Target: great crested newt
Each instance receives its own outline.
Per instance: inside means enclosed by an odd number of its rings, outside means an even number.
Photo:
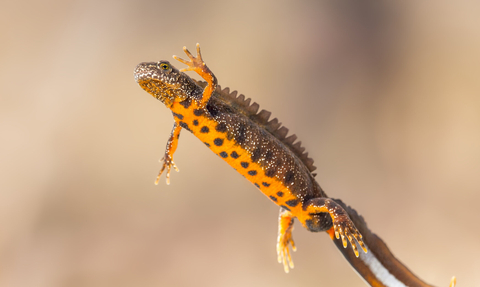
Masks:
[[[172,168],[178,171],[173,159],[182,128],[190,131],[215,153],[246,178],[273,202],[280,206],[277,248],[278,261],[283,264],[285,272],[294,267],[289,248],[296,250],[292,235],[294,219],[297,218],[306,229],[313,232],[326,231],[350,263],[370,286],[429,286],[416,277],[406,268],[400,268],[396,265],[404,267],[389,251],[385,244],[367,228],[363,219],[352,209],[339,200],[330,199],[316,181],[313,162],[295,135],[287,136],[288,130],[277,119],[269,120],[271,113],[265,110],[258,112],[259,105],[227,88],[222,90],[217,84],[217,79],[202,59],[199,44],[196,45],[197,56],[193,56],[185,47],[183,49],[190,60],[172,56],[177,60],[186,65],[185,69],[179,70],[167,61],[139,63],[134,72],[136,82],[146,91],[166,105],[172,112],[174,120],[172,131],[167,143],[162,166],[155,183],[158,184],[161,175],[166,170],[166,183],[170,184],[170,172]],[[196,81],[188,76],[184,71],[194,71],[206,81]],[[403,284],[401,276],[408,278]],[[357,243],[363,251],[359,253]],[[345,249],[350,242],[351,249]]]

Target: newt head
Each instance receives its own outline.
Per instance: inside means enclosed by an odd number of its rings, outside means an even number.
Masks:
[[[134,76],[137,83],[146,91],[169,107],[175,102],[180,102],[184,100],[188,97],[197,94],[196,90],[200,89],[191,78],[171,65],[168,61],[161,61],[157,62],[145,62],[138,64],[134,71]]]

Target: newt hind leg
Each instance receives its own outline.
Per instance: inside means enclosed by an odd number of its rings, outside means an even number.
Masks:
[[[285,272],[288,273],[289,269],[293,269],[294,265],[290,255],[289,245],[291,245],[293,251],[296,251],[296,247],[293,240],[292,233],[293,229],[294,217],[290,212],[283,208],[280,209],[279,220],[278,233],[277,244],[277,248],[278,262],[283,263]]]
[[[341,238],[344,248],[346,248],[349,241],[357,258],[359,254],[356,242],[358,243],[365,253],[367,253],[367,249],[363,241],[362,236],[349,217],[346,211],[341,206],[331,199],[327,198],[315,198],[306,202],[305,206],[305,210],[307,214],[307,218],[303,218],[302,222],[306,228],[312,231],[321,231],[325,230],[325,219],[321,220],[317,220],[320,216],[328,214],[331,218],[333,227],[333,230],[327,230],[333,237],[333,233],[337,239]]]

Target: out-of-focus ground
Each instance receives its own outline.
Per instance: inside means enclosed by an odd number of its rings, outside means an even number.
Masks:
[[[0,286],[364,286],[325,234],[308,233],[297,223],[294,236],[299,250],[293,256],[296,267],[287,275],[276,261],[275,247],[278,208],[188,132],[183,132],[175,158],[181,172],[171,174],[171,186],[153,184],[172,124],[172,117],[167,109],[136,85],[132,72],[138,62],[170,59],[173,54],[181,55],[184,44],[193,49],[196,41],[202,44],[204,58],[222,83],[253,98],[299,136],[318,166],[318,180],[330,196],[340,198],[363,214],[372,230],[382,237],[397,257],[426,282],[447,287],[452,274],[458,277],[458,286],[480,286],[480,191],[480,5],[478,1],[287,1],[50,1],[4,1],[0,10]]]

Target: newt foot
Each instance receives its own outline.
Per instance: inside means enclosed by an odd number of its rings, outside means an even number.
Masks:
[[[292,250],[296,252],[296,247],[293,239],[292,236],[291,230],[288,231],[284,233],[280,233],[278,236],[277,243],[277,249],[278,261],[279,263],[283,263],[285,272],[287,273],[289,272],[289,268],[291,269],[295,268],[290,254],[289,245],[291,245]]]
[[[359,257],[359,254],[355,239],[361,247],[366,254],[368,251],[363,241],[362,236],[351,220],[345,215],[338,217],[334,219],[333,225],[335,236],[338,240],[341,237],[344,248],[348,246],[347,239],[350,243],[354,252],[356,257]]]
[[[159,161],[164,163],[156,179],[155,184],[156,185],[158,185],[160,178],[165,169],[167,170],[166,177],[166,184],[169,185],[170,183],[170,172],[172,167],[178,172],[180,171],[173,161],[173,158],[169,155],[167,154]]]
[[[197,53],[197,57],[193,56],[188,49],[184,46],[183,49],[186,54],[190,60],[188,61],[178,57],[178,56],[174,55],[173,58],[188,66],[189,67],[179,70],[183,72],[188,71],[194,71],[200,74],[201,72],[205,72],[205,64],[202,58],[199,43],[197,43],[196,48]]]

